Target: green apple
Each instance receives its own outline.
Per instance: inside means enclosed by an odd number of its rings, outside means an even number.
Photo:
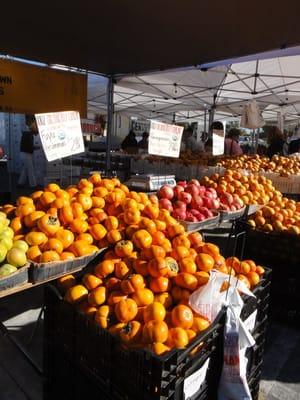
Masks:
[[[25,241],[21,240],[17,240],[13,242],[13,246],[14,248],[18,248],[26,253],[29,248],[28,244]]]
[[[14,266],[10,264],[3,264],[0,268],[0,277],[4,277],[9,275],[15,272],[16,270],[17,272],[17,268]]]
[[[20,267],[26,264],[27,260],[25,252],[19,249],[20,248],[16,248],[12,247],[7,253],[7,259],[8,263],[16,267]]]
[[[7,253],[7,249],[5,245],[0,243],[0,263],[4,261],[6,257]]]
[[[1,232],[0,235],[1,237],[5,236],[11,238],[12,240],[14,236],[14,232],[13,229],[9,227],[5,227],[2,232],[0,231]]]
[[[10,250],[13,246],[13,242],[11,238],[7,237],[3,236],[5,237],[0,237],[0,244],[2,244],[8,249],[6,250]]]

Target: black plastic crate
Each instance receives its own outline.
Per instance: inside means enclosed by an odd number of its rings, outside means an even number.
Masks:
[[[252,396],[252,400],[258,400],[259,394],[259,388],[262,370],[262,361],[256,368],[248,379],[248,383],[250,391]]]
[[[183,394],[184,380],[189,377],[196,371],[204,365],[209,357],[209,363],[207,373],[203,384],[190,400],[201,398],[203,394],[207,391],[208,395],[207,399],[217,399],[217,389],[222,367],[222,361],[223,347],[222,349],[224,322],[225,314],[222,309],[217,319],[209,328],[200,335],[184,350],[173,350],[164,356],[157,356],[146,350],[125,350],[116,344],[114,355],[112,372],[113,372],[111,389],[113,398],[133,400],[137,399],[141,400],[160,399],[178,400],[183,398]],[[198,351],[194,354],[191,353],[198,347]]]

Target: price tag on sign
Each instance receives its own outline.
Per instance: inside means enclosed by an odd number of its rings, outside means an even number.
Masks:
[[[42,145],[47,159],[49,161],[53,161],[55,160],[84,152],[84,145],[79,112],[75,111],[67,111],[65,112],[61,112],[38,114],[35,115]]]
[[[190,399],[198,392],[205,380],[209,364],[210,358],[208,358],[202,367],[194,373],[184,380],[184,385],[183,389],[184,395],[184,399],[186,400]]]
[[[183,131],[183,127],[163,123],[154,121],[151,121],[149,137],[148,152],[150,154],[171,157],[179,157],[182,135]]]

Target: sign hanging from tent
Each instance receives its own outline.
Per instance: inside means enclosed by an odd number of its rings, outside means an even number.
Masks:
[[[38,129],[42,144],[46,157],[49,162],[55,160],[84,152],[84,146],[83,137],[81,129],[80,118],[79,112],[75,111],[68,111],[62,112],[40,114],[35,115],[37,123]]]
[[[79,111],[83,119],[86,115],[87,109],[87,75],[45,67],[40,67],[10,60],[0,60],[0,112],[29,113],[29,114],[75,110]]]
[[[218,130],[214,129],[212,133],[213,147],[213,148],[212,152],[215,156],[224,154],[225,133],[223,129]]]
[[[172,125],[154,121],[151,121],[150,128],[149,138],[148,153],[154,155],[164,156],[171,157],[179,157],[181,141],[183,131],[183,127],[175,125]]]

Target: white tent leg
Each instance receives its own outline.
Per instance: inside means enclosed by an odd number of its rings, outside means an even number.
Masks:
[[[106,174],[110,174],[111,170],[111,140],[113,132],[113,110],[114,106],[113,102],[114,86],[114,81],[112,76],[110,76],[108,81],[107,90],[107,127],[106,148]]]

